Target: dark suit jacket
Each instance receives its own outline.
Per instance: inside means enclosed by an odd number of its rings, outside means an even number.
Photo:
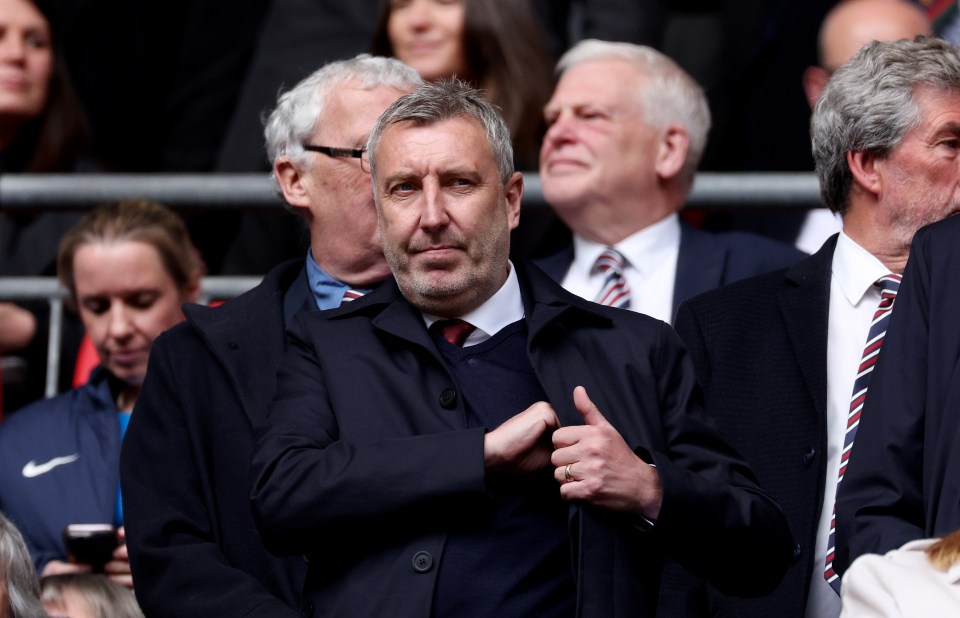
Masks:
[[[339,309],[298,316],[278,378],[277,393],[254,456],[252,496],[264,540],[276,551],[313,551],[305,588],[305,612],[332,616],[428,616],[449,522],[486,504],[482,428],[468,428],[465,408],[418,311],[403,299],[393,281],[378,290]],[[662,559],[666,553],[732,593],[761,593],[775,586],[790,559],[792,543],[780,509],[759,490],[748,467],[718,436],[701,408],[693,370],[680,343],[668,325],[639,314],[595,305],[565,292],[538,270],[517,265],[525,304],[530,362],[563,424],[583,423],[571,400],[574,386],[584,385],[600,409],[642,459],[656,464],[664,488],[660,519],[652,529],[642,530],[639,519],[577,504],[570,505],[569,525],[580,616],[651,616],[655,611]],[[739,576],[749,565],[762,575],[756,579]]]
[[[816,537],[825,484],[826,455],[827,339],[831,265],[836,242],[835,235],[814,255],[787,269],[748,279],[692,299],[681,306],[674,326],[689,350],[703,388],[707,410],[716,420],[723,436],[745,457],[756,473],[761,485],[784,509],[797,543],[794,562],[774,594],[757,600],[736,599],[709,592],[710,615],[803,617],[812,571]],[[682,581],[669,583],[665,593],[681,604],[704,603],[685,592]]]
[[[285,348],[283,295],[304,287],[303,300],[309,297],[301,259],[282,265],[270,273],[260,286],[218,308],[185,306],[187,320],[159,337],[153,345],[148,373],[122,446],[121,472],[128,546],[138,600],[148,616],[295,616],[305,570],[302,558],[275,559],[262,546],[249,508],[247,475],[254,439],[253,429],[262,421],[275,388],[275,369]]]
[[[674,315],[682,302],[694,296],[741,279],[790,266],[807,255],[791,246],[749,233],[735,232],[720,234],[709,233],[682,222],[672,310]],[[558,282],[562,281],[574,258],[573,246],[569,245],[559,252],[547,257],[535,260],[536,265]]]
[[[851,460],[839,489],[837,508],[837,554],[834,565],[842,573],[856,557],[866,553],[884,553],[914,539],[945,535],[960,528],[960,328],[957,323],[960,298],[960,217],[953,217],[920,230],[914,237],[909,259],[860,422]]]

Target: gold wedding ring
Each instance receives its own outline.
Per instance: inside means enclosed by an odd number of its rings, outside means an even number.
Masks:
[[[567,482],[573,481],[575,480],[571,472],[571,468],[573,464],[574,463],[570,463],[565,466],[564,472],[565,478]]]

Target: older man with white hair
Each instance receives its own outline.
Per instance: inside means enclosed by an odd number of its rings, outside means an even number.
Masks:
[[[792,264],[804,254],[786,245],[744,232],[713,235],[681,222],[679,215],[691,190],[710,126],[710,116],[703,90],[672,60],[647,46],[587,40],[568,51],[558,62],[559,82],[544,111],[549,127],[541,149],[540,170],[545,199],[573,233],[573,244],[537,264],[570,291],[599,303],[626,307],[671,323],[680,302],[697,294],[731,282]]]

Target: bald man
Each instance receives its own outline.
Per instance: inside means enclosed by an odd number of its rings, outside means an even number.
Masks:
[[[913,39],[916,35],[932,35],[932,26],[925,14],[917,5],[906,0],[846,0],[836,5],[827,15],[821,25],[818,37],[818,66],[808,67],[803,76],[803,87],[811,109],[815,105],[833,72],[851,58],[858,50],[871,41],[894,41],[902,39]]]
[[[849,60],[863,46],[873,41],[894,41],[902,39],[913,39],[916,35],[932,35],[932,25],[922,10],[915,4],[906,0],[844,0],[835,6],[825,17],[820,28],[818,38],[818,66],[808,66],[803,75],[803,87],[811,110],[818,100],[833,72]],[[816,209],[810,211],[805,218],[795,241],[795,246],[808,253],[814,253],[826,239],[840,230],[842,226],[840,217],[826,209]]]

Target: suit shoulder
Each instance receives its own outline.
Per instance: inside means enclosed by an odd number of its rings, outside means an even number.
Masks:
[[[743,279],[698,295],[684,302],[683,305],[696,311],[709,310],[714,307],[725,308],[731,311],[742,306],[748,307],[773,301],[778,293],[792,286],[787,276],[787,268],[783,268]]]
[[[782,267],[792,264],[808,255],[791,245],[753,233],[738,231],[733,231],[716,234],[718,241],[726,247],[734,254],[738,254],[762,257],[768,259],[774,259]]]

